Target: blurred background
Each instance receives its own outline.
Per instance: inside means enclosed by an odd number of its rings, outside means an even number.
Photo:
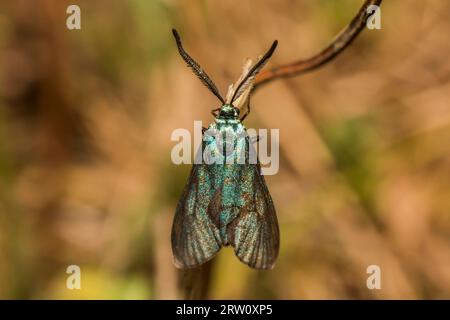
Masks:
[[[193,120],[212,121],[210,110],[219,106],[215,97],[208,92],[179,58],[170,29],[178,28],[188,52],[199,61],[225,95],[226,87],[238,78],[244,58],[260,56],[276,38],[280,42],[268,68],[310,56],[324,48],[358,11],[363,0],[210,1],[162,0],[33,1],[17,0],[0,2],[0,298],[47,299],[162,299],[182,297],[171,255],[170,230],[175,208],[191,166],[170,163],[171,133],[175,128],[193,129]],[[231,249],[221,251],[211,272],[209,298],[340,299],[395,299],[450,298],[450,43],[448,39],[450,2],[437,0],[385,1],[381,7],[382,30],[365,30],[341,56],[313,73],[268,84],[254,94],[247,128],[280,128],[281,161],[279,174],[265,177],[278,213],[281,232],[281,251],[276,267],[271,271],[254,271],[237,261]],[[72,3],[81,7],[81,30],[66,29],[66,7]],[[67,265],[80,265],[82,290],[66,289]],[[366,268],[373,264],[380,266],[382,290],[368,290]]]

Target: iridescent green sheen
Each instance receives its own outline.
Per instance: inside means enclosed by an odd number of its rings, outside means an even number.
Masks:
[[[172,248],[176,267],[184,268],[196,267],[213,258],[222,246],[233,245],[237,257],[243,262],[253,268],[264,269],[272,268],[278,255],[279,245],[279,230],[274,206],[261,171],[259,161],[252,162],[250,156],[254,150],[245,128],[239,119],[239,110],[231,105],[226,104],[221,107],[218,115],[203,135],[202,154],[211,154],[200,164],[194,164],[186,186],[177,207],[172,230]],[[219,163],[207,164],[216,159]],[[219,136],[223,138],[220,144]]]

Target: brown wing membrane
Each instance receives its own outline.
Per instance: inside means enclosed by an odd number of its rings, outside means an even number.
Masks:
[[[237,257],[244,263],[253,268],[260,269],[272,269],[278,256],[279,248],[279,229],[275,209],[270,195],[263,177],[260,173],[260,169],[259,165],[249,165],[249,174],[253,175],[251,192],[247,196],[242,210],[238,218],[233,222],[233,226],[230,230],[230,237]]]

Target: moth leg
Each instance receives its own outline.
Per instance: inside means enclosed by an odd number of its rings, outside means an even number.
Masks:
[[[250,98],[248,98],[247,108],[245,112],[240,119],[241,122],[243,122],[245,118],[249,115],[250,111]]]
[[[219,116],[218,115],[218,113],[217,113],[220,109],[221,108],[218,108],[211,110],[211,114],[215,117]]]

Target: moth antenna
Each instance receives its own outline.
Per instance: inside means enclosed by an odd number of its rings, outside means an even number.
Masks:
[[[248,87],[252,85],[256,75],[264,66],[267,62],[270,57],[271,57],[277,46],[278,42],[279,41],[275,40],[269,49],[259,61],[252,67],[244,78],[239,84],[233,94],[231,101],[232,102],[239,98],[239,97]]]
[[[224,104],[225,102],[216,86],[199,64],[185,51],[182,45],[181,39],[178,33],[175,29],[171,29],[176,42],[178,49],[179,53],[183,59],[192,70],[194,73],[209,90]]]

